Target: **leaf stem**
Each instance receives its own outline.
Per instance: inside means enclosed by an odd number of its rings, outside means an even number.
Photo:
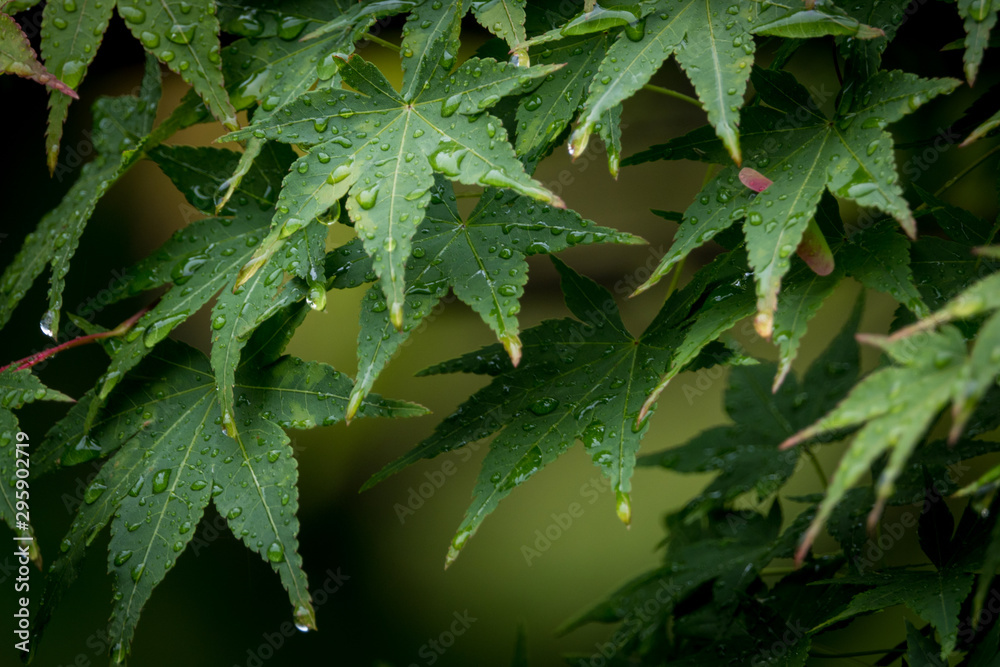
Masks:
[[[835,74],[841,87],[843,87],[844,79],[838,57],[838,51],[836,39],[831,36],[830,42],[832,46],[832,57]]]
[[[0,373],[15,365],[15,370],[25,370],[62,351],[87,344],[104,338],[120,336],[130,330],[135,323],[153,307],[154,302],[139,311],[120,324],[114,329],[104,332],[87,335],[72,339],[48,349],[35,353],[17,361],[12,362],[1,368]]]
[[[1000,145],[997,145],[965,168],[948,181],[933,194],[939,196],[979,166],[994,154],[1000,151]],[[922,208],[925,204],[921,204],[918,208]]]
[[[665,294],[664,301],[670,298],[677,286],[687,257],[685,255],[675,267],[672,274],[671,281]],[[700,189],[704,190],[714,177],[716,169],[714,164],[709,164],[706,169]]]
[[[676,91],[652,84],[645,84],[642,88],[646,90],[678,99],[693,105],[702,110],[702,105],[697,99]]]
[[[379,45],[394,51],[399,52],[401,49],[401,47],[370,33],[366,33],[365,39]]]
[[[828,490],[828,482],[827,477],[817,457],[810,446],[805,448],[805,453],[817,474],[824,491]]]
[[[670,298],[677,286],[687,257],[685,255],[674,268],[670,283],[665,294],[664,301]]]
[[[898,648],[893,648],[889,649],[878,649],[863,651],[844,653],[829,653],[814,651],[809,652],[810,657],[825,659],[845,658],[860,657],[872,655],[883,655],[902,652],[906,649]]]

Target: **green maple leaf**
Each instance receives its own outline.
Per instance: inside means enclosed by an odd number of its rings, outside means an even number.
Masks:
[[[590,135],[598,125],[606,123],[606,114],[642,88],[670,55],[674,55],[691,80],[712,125],[733,159],[739,164],[742,155],[738,130],[739,112],[753,62],[754,42],[750,29],[758,10],[757,2],[717,0],[657,0],[640,5],[642,18],[633,26],[620,32],[616,40],[608,49],[590,85],[579,123],[570,138],[570,154],[580,155],[586,148]]]
[[[683,472],[704,472],[719,471],[719,475],[699,494],[687,504],[683,514],[699,516],[722,503],[727,503],[752,490],[761,501],[783,485],[795,470],[799,457],[796,450],[777,452],[777,445],[835,405],[856,382],[860,356],[853,335],[861,315],[860,301],[852,316],[836,338],[805,374],[800,383],[793,375],[772,394],[770,384],[777,367],[773,364],[732,367],[725,397],[725,409],[734,424],[708,429],[683,445],[638,459],[638,465],[655,465]]]
[[[355,45],[378,19],[394,14],[399,9],[390,3],[353,3],[340,0],[323,2],[303,1],[268,3],[249,9],[245,5],[220,5],[220,22],[227,31],[246,36],[223,49],[223,70],[234,107],[238,110],[259,102],[253,117],[257,122],[279,113],[284,105],[312,88],[327,89],[340,87],[338,56],[345,57],[354,51]],[[248,140],[240,161],[219,204],[227,202],[265,144],[264,140],[255,137]],[[308,29],[328,24],[332,19],[340,22],[338,29],[328,29],[320,39],[298,40],[299,36]]]
[[[880,28],[869,26],[850,16],[843,10],[827,1],[814,2],[810,8],[793,9],[775,18],[773,11],[766,15],[752,28],[752,33],[790,38],[804,39],[831,35],[852,37],[858,39],[871,39],[886,36]]]
[[[503,96],[531,84],[532,79],[555,70],[550,67],[523,69],[490,60],[470,59],[452,74],[450,61],[425,60],[420,53],[406,60],[402,93],[395,91],[377,68],[355,56],[345,62],[341,74],[345,82],[359,92],[323,91],[306,94],[284,107],[284,113],[227,136],[228,140],[256,136],[310,146],[309,154],[298,159],[284,182],[271,233],[239,278],[245,281],[274,253],[287,235],[308,225],[348,193],[347,209],[368,252],[373,256],[375,272],[381,277],[394,325],[401,327],[405,286],[404,265],[413,248],[410,240],[425,213],[435,172],[464,183],[506,188],[561,207],[563,202],[526,174],[508,142],[501,122],[484,111]],[[416,49],[408,43],[425,34],[413,29],[403,43],[403,52]]]
[[[424,54],[432,55],[429,63],[441,55],[441,47],[457,36],[458,26],[463,16],[471,9],[478,22],[493,34],[506,42],[511,49],[523,54],[521,43],[525,41],[525,0],[442,0],[433,2],[421,0],[389,0],[385,1],[363,3],[348,7],[337,17],[307,34],[308,39],[342,30],[371,16],[388,16],[409,12],[403,31],[404,37],[414,34],[408,45],[410,55],[404,54],[407,59],[419,54],[415,61],[418,67],[423,67]]]
[[[1000,7],[993,3],[974,0],[958,0],[958,7],[959,15],[963,19],[966,32],[965,45],[965,50],[963,58],[967,80],[970,86],[975,82],[983,56],[985,50],[989,44],[991,31],[996,24]]]
[[[21,537],[30,537],[29,552],[31,559],[41,566],[40,552],[33,537],[28,509],[23,505],[28,496],[28,489],[17,486],[19,479],[26,484],[32,453],[28,443],[18,436],[19,430],[17,418],[14,411],[38,400],[72,402],[72,398],[47,387],[28,369],[19,370],[10,366],[0,370],[0,457],[0,519]],[[24,471],[24,478],[18,474],[19,469]],[[25,527],[17,527],[22,519]]]
[[[519,53],[521,58],[525,51],[521,45],[526,39],[525,24],[525,10],[526,0],[479,0],[471,3],[471,8],[478,22],[497,37],[504,40],[511,49]]]
[[[288,321],[300,321],[306,309],[298,303],[259,329],[249,346],[235,380],[236,414],[241,430],[233,437],[225,433],[219,419],[219,396],[212,368],[203,354],[174,340],[158,346],[115,392],[101,417],[88,432],[84,431],[84,410],[72,410],[43,445],[49,456],[79,460],[79,440],[93,443],[89,450],[112,454],[86,490],[82,503],[50,572],[35,633],[40,632],[62,594],[74,580],[86,548],[106,525],[112,524],[107,566],[114,577],[113,608],[108,630],[113,660],[124,662],[142,608],[189,543],[210,500],[238,539],[272,566],[287,589],[298,626],[315,629],[315,617],[297,543],[297,466],[285,428],[306,429],[343,420],[352,381],[327,365],[279,355],[294,328]],[[359,411],[359,416],[411,416],[425,413],[421,407],[371,395]]]
[[[365,489],[421,458],[429,458],[495,434],[479,475],[472,503],[450,546],[447,562],[452,562],[487,515],[495,509],[501,499],[580,440],[594,463],[611,482],[619,518],[627,524],[631,518],[630,484],[636,453],[647,426],[645,417],[651,408],[648,397],[662,373],[672,377],[694,362],[705,346],[752,312],[752,297],[745,279],[741,252],[737,251],[720,256],[690,284],[672,296],[642,336],[636,339],[624,327],[611,293],[552,258],[561,275],[567,306],[578,319],[552,320],[523,332],[524,358],[514,369],[500,344],[429,369],[428,374],[458,371],[494,375],[493,383],[478,392],[436,428],[435,433],[410,452],[384,468],[365,484]],[[703,298],[713,305],[701,311],[695,307],[696,301]]]
[[[996,113],[976,127],[960,145],[964,147],[985,136],[1000,126],[1000,111],[997,111]]]
[[[951,440],[957,440],[974,407],[994,382],[1000,370],[1000,313],[993,314],[980,329],[971,351],[967,351],[965,340],[957,328],[948,324],[935,332],[931,328],[953,319],[973,317],[988,310],[1000,308],[1000,274],[994,274],[976,283],[929,317],[888,337],[868,335],[863,340],[883,349],[895,363],[877,371],[858,384],[844,400],[825,416],[783,443],[787,447],[825,433],[862,426],[839,464],[815,519],[804,537],[797,557],[803,556],[832,510],[852,485],[865,475],[879,456],[889,454],[888,462],[876,481],[876,505],[869,517],[870,522],[875,520],[894,491],[894,485],[921,438],[942,409],[951,404],[953,417]]]
[[[269,263],[255,279],[235,292],[231,288],[241,267],[248,261],[266,234],[280,180],[295,154],[289,148],[273,143],[261,153],[229,204],[224,206],[220,216],[197,220],[176,233],[158,251],[129,271],[133,280],[115,291],[116,298],[171,284],[171,288],[139,319],[113,353],[111,364],[99,382],[97,398],[90,407],[90,419],[121,378],[175,328],[217,295],[211,323],[213,338],[212,363],[220,382],[220,402],[227,425],[233,422],[233,378],[241,350],[251,332],[272,312],[272,301],[282,287],[286,268],[292,274],[314,266],[312,273],[321,276],[326,230],[322,225],[295,235],[288,244],[288,254]],[[196,209],[203,212],[215,211],[215,197],[225,189],[226,180],[239,160],[239,154],[227,150],[178,146],[156,148],[151,155]],[[318,287],[325,294],[325,284]]]
[[[640,292],[654,284],[692,250],[738,220],[743,220],[750,264],[755,273],[758,301],[755,327],[760,335],[769,339],[774,329],[774,320],[781,283],[824,190],[892,215],[911,237],[915,235],[915,221],[897,180],[891,136],[884,129],[886,125],[908,114],[933,97],[953,90],[960,82],[952,79],[925,80],[907,73],[882,71],[857,88],[851,102],[830,120],[819,112],[820,104],[788,73],[756,70],[755,85],[768,107],[755,108],[744,115],[744,147],[753,167],[774,182],[760,194],[742,186],[735,166],[726,166],[688,208],[671,248]],[[706,128],[661,146],[656,146],[633,157],[630,163],[663,158],[723,161],[723,152]]]
[[[573,246],[600,242],[643,243],[637,237],[593,224],[571,211],[553,208],[517,194],[493,189],[486,190],[473,211],[464,220],[459,211],[451,185],[439,178],[439,183],[432,191],[432,202],[414,237],[411,256],[406,263],[406,287],[402,329],[397,331],[390,320],[381,285],[372,286],[363,302],[358,343],[359,370],[348,419],[396,350],[435,308],[451,288],[458,298],[474,309],[495,332],[515,365],[520,361],[522,345],[517,318],[528,270],[526,255],[557,252]],[[339,252],[350,253],[361,241],[354,241]]]
[[[646,645],[659,633],[663,633],[665,625],[677,606],[708,582],[713,582],[714,593],[725,596],[738,595],[754,580],[752,573],[761,569],[776,557],[781,557],[786,549],[787,535],[780,532],[782,511],[776,502],[766,515],[754,512],[736,521],[731,521],[732,513],[714,509],[703,522],[684,523],[674,516],[667,519],[669,532],[663,566],[634,578],[596,605],[565,622],[559,629],[560,635],[590,623],[612,623],[625,621],[614,635],[616,653],[634,650],[639,644]]]
[[[59,92],[74,98],[78,98],[77,94],[63,82],[51,74],[39,60],[27,37],[16,21],[11,18],[7,13],[0,13],[0,72],[13,74],[23,77],[30,78]]]
[[[821,624],[818,629],[867,612],[878,611],[903,603],[921,618],[929,622],[936,628],[942,639],[940,651],[941,659],[946,660],[955,648],[959,626],[959,614],[962,604],[971,592],[974,576],[956,569],[947,568],[936,571],[893,570],[884,574],[834,579],[833,583],[867,584],[875,587],[855,596],[845,610]]]
[[[156,0],[148,3],[138,0],[69,0],[46,3],[43,14],[41,52],[50,69],[72,89],[78,88],[97,52],[115,7],[134,36],[140,41],[147,52],[179,75],[192,86],[215,117],[233,130],[236,126],[235,111],[226,93],[222,74],[218,24],[214,0]],[[46,144],[49,169],[55,170],[63,125],[69,108],[69,98],[62,95],[51,95]]]
[[[795,262],[785,281],[782,303],[784,307],[775,314],[773,342],[778,348],[779,359],[771,390],[777,392],[790,371],[809,323],[835,288],[847,276],[851,276],[868,288],[887,293],[915,313],[925,316],[929,311],[915,282],[909,259],[910,241],[884,220],[850,233],[841,222],[836,201],[828,192],[821,196],[816,212],[817,232],[830,239],[831,255],[836,263],[834,269],[825,276],[817,275],[805,262]],[[674,376],[667,372],[646,403],[655,401]]]
[[[866,81],[875,75],[881,67],[883,53],[901,25],[899,18],[906,10],[909,3],[905,0],[862,0],[842,8],[860,23],[875,27],[885,32],[884,36],[867,39],[858,39],[847,36],[836,37],[840,52],[845,61],[844,66],[845,80]]]
[[[146,72],[138,97],[128,96],[114,98],[102,97],[95,103],[93,136],[96,158],[83,167],[78,178],[58,205],[43,217],[34,231],[27,236],[19,253],[0,277],[0,327],[8,321],[13,311],[37,277],[50,265],[51,271],[47,310],[41,322],[42,332],[55,339],[58,335],[64,280],[84,229],[100,198],[122,175],[130,165],[122,153],[133,148],[151,129],[161,91],[159,70],[154,60],[147,59]]]
[[[938,657],[942,651],[932,636],[923,636],[907,619],[906,624],[907,650],[906,654],[907,664],[913,667],[940,667],[942,660]]]
[[[537,64],[564,64],[561,70],[546,77],[539,86],[519,100],[516,116],[517,126],[515,147],[519,155],[530,161],[539,161],[563,135],[571,120],[575,117],[596,74],[598,68],[615,37],[615,33],[601,31],[566,37],[556,42],[534,47],[530,52],[532,61]],[[620,106],[615,106],[604,114],[602,122],[595,126],[605,144],[609,159],[609,170],[617,177],[620,150],[618,138],[620,134]]]

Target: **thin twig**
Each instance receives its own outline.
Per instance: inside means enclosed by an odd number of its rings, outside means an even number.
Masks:
[[[642,89],[654,92],[681,100],[693,105],[702,110],[702,104],[697,99],[676,91],[652,84],[645,84]]]
[[[939,196],[954,185],[959,181],[984,162],[995,153],[1000,152],[1000,145],[997,145],[961,171],[948,181],[934,193],[935,197]],[[921,208],[926,204],[921,204],[917,209]]]
[[[87,335],[72,339],[48,349],[35,353],[17,361],[12,362],[1,368],[0,373],[13,366],[18,370],[27,369],[60,352],[68,349],[85,345],[104,338],[115,337],[122,335],[131,329],[136,322],[151,309],[154,304],[150,304],[139,311],[120,324],[114,330]]]
[[[400,46],[388,41],[378,37],[368,32],[364,39],[394,51],[398,52],[402,49]]]
[[[806,455],[816,472],[819,478],[824,491],[826,491],[828,487],[828,481],[825,473],[817,457],[810,447],[806,447],[805,450]]]

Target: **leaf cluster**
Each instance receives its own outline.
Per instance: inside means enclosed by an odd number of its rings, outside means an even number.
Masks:
[[[40,329],[60,345],[0,368],[0,517],[26,540],[34,535],[22,513],[18,411],[33,401],[74,402],[32,453],[32,475],[89,462],[99,469],[49,567],[35,633],[40,634],[76,577],[89,545],[110,526],[111,662],[126,663],[141,610],[185,551],[210,504],[240,541],[270,565],[287,591],[297,627],[316,629],[305,564],[298,552],[298,469],[286,430],[322,427],[363,417],[417,417],[425,408],[372,393],[381,372],[453,293],[496,336],[496,343],[428,367],[422,374],[471,373],[487,382],[407,453],[372,476],[365,490],[416,462],[490,439],[470,504],[448,547],[448,566],[505,497],[579,444],[614,492],[613,510],[625,525],[632,520],[635,469],[715,475],[702,491],[666,517],[661,567],[638,576],[563,627],[619,622],[602,658],[614,665],[806,664],[810,658],[834,658],[828,634],[867,614],[901,605],[911,612],[882,661],[904,656],[908,664],[993,664],[1000,631],[978,623],[1000,559],[1000,467],[979,466],[973,480],[949,477],[950,467],[995,452],[1000,416],[1000,262],[995,223],[950,202],[947,190],[998,152],[991,146],[933,193],[907,180],[891,126],[931,105],[962,129],[963,145],[989,144],[1000,118],[983,86],[999,3],[961,0],[950,11],[963,26],[962,61],[947,78],[882,67],[887,48],[917,49],[897,33],[906,16],[901,0],[775,4],[744,0],[646,0],[629,5],[521,0],[287,0],[48,0],[42,8],[41,64],[13,17],[35,3],[0,3],[0,65],[50,87],[46,155],[55,169],[66,116],[115,12],[147,53],[144,76],[132,95],[99,98],[93,106],[93,154],[61,201],[37,223],[0,277],[0,327],[7,326],[37,280],[48,271],[48,295]],[[666,299],[641,333],[627,328],[613,293],[554,255],[577,246],[645,243],[639,236],[574,212],[535,169],[562,144],[576,159],[596,135],[616,179],[633,165],[680,159],[708,164],[704,182],[683,212],[654,211],[675,229],[671,246],[637,295],[672,274]],[[171,238],[132,267],[110,296],[140,310],[111,330],[62,311],[65,282],[87,223],[106,192],[144,160],[160,169],[195,212]],[[298,326],[336,290],[355,290],[361,300],[356,377],[284,353]],[[728,421],[665,451],[638,453],[652,421],[684,418],[684,408],[660,397],[683,372],[728,368],[724,405]],[[622,158],[623,107],[642,90],[701,110],[707,125]],[[826,349],[800,373],[794,367],[810,323],[832,294],[854,286],[898,307],[890,331],[863,333],[863,296]],[[32,367],[71,346],[101,343],[109,362],[91,389],[75,400],[43,384]],[[518,320],[533,255],[551,254],[570,316],[522,329]],[[880,529],[898,524],[915,529],[920,552],[907,562],[872,556]],[[793,67],[822,44],[831,49],[837,88],[831,93]],[[210,350],[199,350],[171,338],[176,327],[209,309]],[[177,145],[177,131],[217,121],[227,129],[218,146]],[[192,86],[181,102],[160,115],[162,64]],[[358,51],[369,40],[399,52],[400,81]],[[751,358],[735,332],[746,322],[775,349],[768,359]],[[671,59],[689,78],[694,96],[653,83]],[[493,36],[468,58],[462,48],[467,13]],[[697,248],[711,255],[686,283],[679,278]],[[790,497],[787,484],[808,474],[817,493]],[[841,442],[843,453],[829,480],[820,459]],[[862,364],[859,342],[880,353],[876,368]],[[353,240],[334,244],[330,228],[350,228]],[[515,660],[527,662],[521,633]]]

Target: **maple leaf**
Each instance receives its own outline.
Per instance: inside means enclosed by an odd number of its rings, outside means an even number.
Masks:
[[[90,406],[90,419],[127,371],[136,366],[169,333],[219,293],[211,322],[213,337],[212,364],[218,376],[223,417],[235,432],[232,386],[239,353],[253,329],[272,313],[272,302],[282,286],[285,269],[294,274],[299,267],[319,264],[323,257],[326,228],[322,226],[302,231],[289,241],[287,255],[273,260],[258,277],[235,294],[229,288],[265,235],[281,178],[295,155],[290,148],[273,143],[262,152],[232,199],[217,216],[200,219],[180,230],[153,255],[128,271],[132,281],[113,291],[116,299],[171,283],[171,288],[139,319],[113,353],[110,366],[99,381],[97,399]],[[150,154],[197,210],[211,213],[216,207],[215,197],[225,189],[226,180],[239,160],[239,154],[224,149],[160,146]]]
[[[744,146],[754,168],[774,183],[760,194],[741,187],[736,167],[727,165],[703,191],[686,211],[671,248],[649,280],[636,292],[647,290],[692,250],[741,219],[751,266],[755,272],[758,300],[755,328],[762,337],[771,338],[781,281],[825,190],[893,216],[910,236],[915,236],[915,221],[897,180],[891,136],[883,130],[886,125],[906,115],[937,95],[949,92],[961,83],[953,79],[926,80],[907,73],[881,71],[862,85],[856,86],[854,95],[831,120],[819,112],[820,105],[789,73],[756,69],[754,76],[755,86],[768,107],[753,108],[744,115]],[[627,160],[631,165],[653,159],[695,159],[721,163],[724,157],[711,133],[702,129],[663,145],[653,147]]]
[[[213,503],[236,537],[271,565],[288,591],[297,625],[315,629],[315,617],[297,543],[298,525],[297,466],[285,428],[303,429],[338,423],[344,416],[352,380],[324,364],[279,355],[307,310],[300,302],[259,328],[250,342],[235,380],[237,433],[226,435],[219,419],[219,395],[213,371],[203,353],[171,340],[159,345],[115,391],[100,418],[89,431],[84,430],[86,407],[77,405],[49,434],[39,453],[47,460],[82,461],[80,442],[86,442],[88,455],[111,455],[84,493],[82,504],[50,570],[35,631],[40,634],[59,599],[73,581],[87,547],[106,525],[112,524],[107,566],[114,577],[114,602],[108,630],[114,662],[124,663],[142,607],[190,542],[209,502]],[[371,396],[365,401],[358,416],[413,416],[427,412],[419,406]]]
[[[696,591],[706,586],[719,598],[746,597],[745,589],[755,580],[755,574],[776,557],[785,557],[796,524],[781,532],[782,511],[779,503],[774,503],[766,514],[750,511],[734,522],[732,513],[716,509],[707,514],[706,521],[684,522],[678,515],[667,518],[668,535],[662,566],[635,577],[602,601],[562,624],[558,632],[563,634],[589,623],[612,623],[624,621],[613,637],[615,652],[625,654],[641,646],[648,648],[658,634],[664,633],[664,627],[679,606],[695,596]],[[731,606],[718,601],[709,609],[710,615],[728,618],[732,613]],[[735,656],[725,655],[722,663],[706,662],[701,655],[687,664],[731,664]],[[813,589],[813,600],[832,601],[827,597],[819,597],[819,589]],[[749,664],[748,656],[738,663]]]
[[[565,37],[556,42],[535,46],[530,52],[532,61],[538,64],[563,64],[563,69],[544,78],[538,86],[519,100],[516,115],[517,127],[515,149],[528,162],[538,161],[546,155],[556,141],[560,139],[582,104],[599,66],[615,36],[612,32],[600,31]],[[595,128],[604,142],[608,157],[610,171],[616,178],[619,170],[621,105],[617,105],[608,110]]]
[[[70,0],[46,3],[43,13],[41,52],[50,69],[72,89],[78,88],[97,52],[115,8],[133,34],[142,44],[147,53],[166,65],[194,88],[215,117],[234,130],[236,126],[235,111],[226,93],[222,75],[218,24],[214,0],[158,0],[148,3],[141,0]],[[55,169],[63,127],[69,107],[69,98],[59,95],[50,95],[46,150],[50,171]]]
[[[975,83],[984,52],[989,44],[991,31],[996,24],[1000,7],[992,3],[973,0],[958,0],[958,13],[963,20],[966,32],[964,59],[966,77],[970,86]]]
[[[771,390],[777,392],[790,371],[809,323],[829,296],[846,276],[853,277],[867,287],[890,295],[918,315],[926,315],[929,311],[916,284],[909,257],[910,243],[897,229],[888,225],[889,220],[879,220],[864,229],[848,230],[841,221],[836,200],[827,192],[821,196],[815,215],[817,233],[831,240],[829,249],[836,266],[828,275],[819,275],[805,262],[795,263],[785,280],[782,302],[785,306],[775,314],[773,342],[778,349],[779,359]],[[668,371],[647,399],[646,407],[653,404],[675,375]]]
[[[643,243],[642,239],[595,224],[570,211],[550,207],[512,192],[492,189],[485,190],[473,212],[462,219],[451,185],[438,176],[438,184],[432,190],[430,206],[414,237],[412,253],[406,264],[406,287],[402,329],[397,331],[390,321],[381,286],[375,285],[369,290],[363,303],[358,341],[359,370],[348,418],[367,392],[389,359],[451,289],[458,298],[474,309],[495,332],[515,366],[520,360],[522,346],[517,318],[528,270],[526,255],[557,252],[573,246],[600,242]],[[357,239],[340,250],[345,255],[361,242]]]
[[[833,583],[866,584],[874,587],[855,596],[845,610],[820,624],[819,629],[866,612],[879,611],[903,603],[921,618],[931,623],[942,636],[942,644],[938,654],[945,662],[956,646],[959,624],[960,607],[971,591],[974,576],[953,567],[934,571],[893,570],[888,573],[873,574],[862,577],[845,577],[832,580]]]
[[[219,19],[225,30],[246,36],[223,49],[223,70],[234,107],[238,110],[260,103],[253,113],[253,119],[259,122],[278,113],[284,105],[315,86],[319,89],[340,88],[338,56],[345,57],[355,51],[355,45],[376,21],[400,10],[394,3],[353,3],[342,0],[335,0],[326,3],[290,2],[250,9],[240,5],[221,4]],[[217,203],[222,206],[232,195],[265,143],[264,139],[253,137],[246,142],[241,159],[228,183],[228,187]],[[322,26],[327,28],[320,39],[297,40],[302,33]],[[331,21],[338,21],[335,28],[329,25]]]
[[[26,78],[30,78],[59,92],[74,98],[78,98],[76,92],[49,72],[39,60],[27,37],[16,21],[5,13],[0,13],[0,72],[14,74]]]
[[[674,55],[689,77],[712,125],[735,162],[741,162],[742,154],[738,130],[739,110],[750,74],[755,46],[750,27],[758,11],[757,3],[745,1],[715,0],[700,3],[693,0],[658,0],[640,5],[640,15],[618,35],[617,39],[608,49],[591,82],[578,125],[570,138],[570,153],[578,156],[585,150],[591,134],[599,124],[607,123],[605,114],[643,87],[669,56]]]
[[[100,198],[122,176],[131,164],[122,153],[133,148],[151,129],[161,91],[159,70],[154,60],[147,58],[145,74],[138,96],[102,97],[94,104],[94,127],[92,135],[96,157],[82,168],[80,175],[57,206],[44,216],[35,230],[28,235],[16,257],[0,277],[0,326],[5,324],[34,281],[47,266],[51,266],[48,308],[41,321],[41,330],[54,340],[58,335],[64,280],[84,229]]]
[[[855,383],[858,373],[859,353],[853,336],[860,318],[863,301],[859,300],[851,317],[834,340],[805,373],[800,383],[793,375],[772,394],[769,386],[776,369],[776,365],[767,363],[732,367],[725,397],[725,410],[734,423],[704,431],[685,444],[640,458],[637,465],[658,466],[683,472],[704,472],[719,471],[719,475],[699,494],[689,501],[683,512],[689,521],[718,505],[730,502],[745,493],[753,491],[759,501],[763,501],[785,483],[795,470],[799,457],[795,450],[776,453],[777,445],[835,405]]]
[[[957,328],[948,324],[937,331],[929,329],[951,319],[972,317],[988,309],[1000,309],[1000,300],[994,295],[999,292],[1000,274],[995,274],[978,282],[929,317],[888,337],[865,335],[862,340],[880,347],[895,363],[873,373],[856,386],[844,400],[825,416],[781,444],[786,448],[821,435],[849,428],[861,427],[838,466],[814,521],[803,539],[796,558],[802,559],[832,510],[851,486],[864,475],[879,456],[889,454],[888,463],[875,481],[876,503],[869,516],[869,525],[875,522],[894,490],[894,485],[922,437],[943,407],[952,404],[954,418],[951,437],[956,440],[976,404],[995,381],[1000,369],[1000,356],[995,352],[1000,344],[1000,314],[995,314],[981,327],[971,352],[967,352],[965,340]]]
[[[810,7],[790,10],[777,17],[772,16],[773,11],[766,15],[751,29],[754,34],[760,34],[802,39],[832,35],[852,37],[861,40],[873,39],[886,36],[881,28],[869,26],[850,16],[842,9],[826,1],[812,2]]]
[[[979,125],[972,131],[960,145],[964,147],[987,135],[998,127],[1000,127],[1000,111],[997,112]]]
[[[524,172],[499,120],[484,112],[502,97],[531,84],[532,79],[554,71],[555,67],[519,68],[487,59],[470,59],[452,75],[450,62],[419,60],[404,70],[403,92],[396,92],[376,67],[355,56],[345,62],[340,75],[356,92],[342,90],[307,93],[284,107],[283,114],[224,137],[231,140],[254,136],[310,146],[310,153],[298,159],[284,182],[270,234],[239,277],[243,283],[276,251],[285,237],[305,226],[316,224],[315,219],[348,193],[347,209],[382,281],[394,325],[401,327],[405,285],[404,264],[412,249],[410,240],[424,215],[435,172],[464,183],[506,188],[560,207],[560,199]],[[415,36],[424,34],[414,29],[403,43],[404,55]]]
[[[671,297],[641,337],[635,338],[625,329],[610,292],[551,257],[561,275],[567,306],[578,319],[550,320],[523,333],[525,356],[515,369],[499,344],[428,369],[425,373],[470,372],[495,376],[492,383],[478,392],[436,428],[435,433],[410,452],[381,470],[365,484],[366,489],[421,458],[430,458],[495,434],[479,475],[472,503],[451,544],[446,563],[451,563],[485,518],[505,496],[580,440],[593,461],[612,484],[618,517],[627,524],[631,519],[630,482],[637,450],[647,427],[644,402],[663,372],[671,377],[693,364],[707,344],[752,312],[752,298],[741,263],[744,255],[738,250],[719,257],[697,279]],[[700,298],[714,304],[702,311],[693,307]],[[728,358],[715,350],[705,364]]]
[[[470,9],[480,24],[496,36],[505,41],[511,49],[523,57],[525,53],[521,44],[525,39],[525,0],[439,0],[431,3],[420,0],[384,0],[377,2],[362,3],[346,7],[338,16],[308,33],[304,39],[309,39],[346,29],[371,16],[389,16],[409,12],[403,30],[404,37],[413,36],[406,47],[410,50],[403,57],[410,58],[419,53],[415,61],[418,67],[424,66],[421,61],[431,62],[442,54],[442,47],[457,37],[460,21]],[[432,56],[426,61],[424,55]]]

